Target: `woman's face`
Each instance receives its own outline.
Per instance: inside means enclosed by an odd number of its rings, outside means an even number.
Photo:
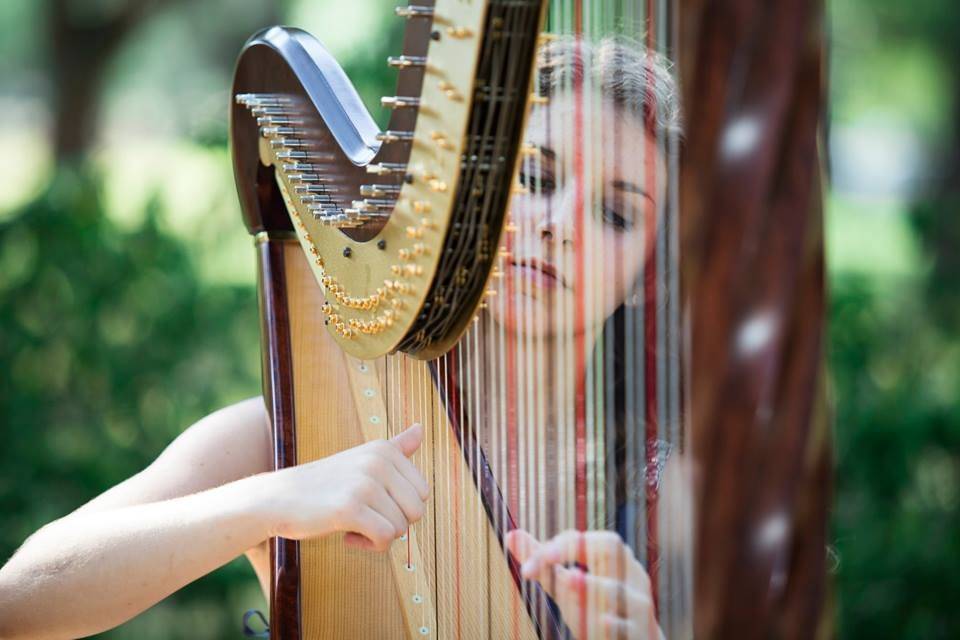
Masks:
[[[520,181],[526,192],[513,195],[509,216],[515,230],[505,232],[508,255],[497,295],[488,305],[498,323],[515,332],[527,335],[572,334],[598,326],[634,293],[634,285],[652,247],[666,184],[665,163],[654,138],[649,135],[639,117],[624,111],[608,100],[581,98],[579,108],[573,95],[564,93],[553,97],[548,105],[535,108],[528,122],[525,142],[539,151],[521,160]],[[581,122],[581,133],[576,133],[576,123]]]

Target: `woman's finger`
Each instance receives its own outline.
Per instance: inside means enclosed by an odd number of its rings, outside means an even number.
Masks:
[[[651,599],[622,582],[588,574],[576,568],[565,568],[555,564],[553,570],[554,577],[552,595],[575,637],[606,637],[597,634],[602,627],[604,618],[608,616],[629,622],[638,630],[657,627]]]
[[[344,546],[364,550],[375,550],[375,545],[371,540],[359,533],[353,532],[346,532],[343,538]]]
[[[400,471],[394,469],[389,472],[386,488],[390,496],[401,509],[408,523],[419,521],[424,516],[425,505],[417,490]]]
[[[571,530],[561,533],[539,547],[527,558],[522,567],[522,572],[525,578],[536,579],[545,567],[555,564],[577,564],[587,569],[590,573],[629,582],[634,588],[649,592],[650,582],[645,570],[629,548],[615,532],[607,531],[595,531],[583,532]]]
[[[370,498],[368,505],[388,520],[395,529],[394,538],[398,537],[404,533],[407,529],[409,524],[402,510],[390,495],[384,487],[378,487]]]
[[[423,427],[417,423],[391,440],[384,443],[388,446],[383,448],[382,453],[387,456],[396,468],[414,487],[423,501],[429,496],[429,486],[419,469],[415,466],[406,453],[410,442],[421,442],[423,438]]]
[[[348,526],[351,531],[368,540],[374,549],[381,551],[386,550],[397,535],[396,530],[391,521],[372,508],[366,505],[361,505],[352,510]]]
[[[422,443],[424,435],[424,430],[422,425],[415,423],[400,433],[392,437],[390,442],[396,446],[405,457],[409,457],[413,455]]]
[[[542,546],[540,542],[526,531],[522,529],[515,529],[506,533],[505,542],[508,550],[521,565],[537,551]]]
[[[652,599],[646,594],[634,589],[630,585],[614,579],[585,574],[583,580],[588,596],[588,600],[593,607],[604,613],[613,613],[619,616],[632,619],[642,617],[648,614],[652,608]]]
[[[589,620],[586,593],[585,574],[577,569],[568,569],[555,564],[548,572],[551,576],[549,580],[552,584],[551,595],[561,612],[564,620],[575,638],[590,637],[588,624]]]

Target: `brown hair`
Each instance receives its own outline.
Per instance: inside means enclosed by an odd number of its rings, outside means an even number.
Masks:
[[[549,97],[577,85],[590,84],[597,87],[618,106],[639,115],[650,133],[656,136],[660,133],[677,134],[681,133],[681,114],[676,83],[668,61],[639,42],[623,36],[607,37],[595,43],[571,36],[562,36],[545,44],[538,53],[537,64],[540,96]]]

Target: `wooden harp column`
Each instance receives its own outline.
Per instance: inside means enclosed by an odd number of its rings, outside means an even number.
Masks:
[[[702,638],[808,638],[829,636],[830,617],[826,602],[826,558],[832,458],[824,389],[825,290],[821,181],[822,119],[825,98],[823,2],[740,0],[680,0],[680,54],[686,129],[681,186],[685,296],[690,335],[688,397],[692,442],[698,467],[695,637]]]

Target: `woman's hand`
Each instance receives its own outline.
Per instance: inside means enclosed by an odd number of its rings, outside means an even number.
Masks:
[[[274,525],[270,534],[297,540],[323,536],[337,531],[348,532],[344,542],[352,546],[386,551],[392,541],[406,532],[409,525],[423,517],[429,487],[422,475],[408,458],[417,450],[423,440],[423,427],[417,424],[389,440],[373,441],[320,460],[262,475],[265,491],[259,495],[266,502],[269,516]]]
[[[616,533],[608,531],[566,531],[543,543],[525,531],[518,529],[508,533],[506,538],[507,548],[521,564],[521,573],[525,579],[538,581],[556,603],[567,625],[578,640],[614,639],[645,640],[663,640],[663,635],[657,622],[653,605],[650,581],[644,568]]]

